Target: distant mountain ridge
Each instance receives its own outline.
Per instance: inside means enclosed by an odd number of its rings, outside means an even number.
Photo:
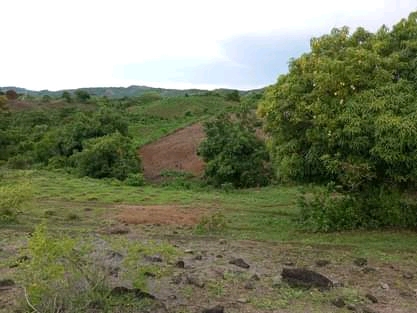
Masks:
[[[33,96],[43,96],[47,95],[53,97],[60,97],[65,90],[73,94],[77,90],[83,90],[88,92],[89,94],[102,97],[105,96],[109,98],[114,98],[133,97],[140,96],[146,93],[154,92],[166,97],[175,96],[194,95],[207,93],[210,90],[194,89],[188,89],[184,90],[174,89],[157,88],[145,86],[132,85],[128,87],[96,87],[72,89],[66,89],[55,91],[43,90],[37,91],[19,87],[12,86],[0,87],[0,91],[15,90],[19,94],[23,94]],[[264,89],[260,89],[245,91],[239,91],[240,94],[245,94],[250,92],[261,91]],[[213,90],[212,92],[226,92],[234,90],[232,89],[222,89]]]

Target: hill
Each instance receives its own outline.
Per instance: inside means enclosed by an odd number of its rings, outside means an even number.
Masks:
[[[65,89],[56,91],[44,90],[37,91],[19,87],[11,86],[0,87],[0,91],[4,92],[8,90],[14,90],[19,94],[37,97],[48,96],[57,98],[61,96],[64,91],[67,91],[73,93],[78,90],[83,90],[94,96],[113,98],[113,99],[129,97],[137,97],[147,93],[156,93],[164,97],[192,95],[202,95],[210,92],[222,94],[226,94],[234,90],[231,89],[217,89],[212,91],[199,89],[184,89],[186,90],[175,89],[155,88],[153,87],[132,85],[128,87],[97,87],[73,89]],[[262,92],[263,88],[259,89],[246,91],[239,91],[240,96],[253,92]]]

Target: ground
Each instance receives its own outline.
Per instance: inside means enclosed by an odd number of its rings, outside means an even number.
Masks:
[[[414,251],[402,254],[403,260],[385,260],[378,257],[367,256],[359,264],[353,247],[321,244],[302,245],[295,243],[284,243],[253,240],[240,240],[213,235],[196,235],[195,228],[203,215],[208,216],[210,209],[177,205],[117,205],[105,207],[103,212],[106,222],[95,226],[91,231],[96,236],[108,243],[114,238],[124,238],[132,242],[163,242],[176,248],[177,253],[171,257],[166,257],[161,253],[144,257],[141,261],[143,266],[151,266],[158,274],[147,277],[147,291],[155,296],[163,304],[163,308],[154,312],[203,312],[203,309],[221,305],[225,312],[245,312],[249,313],[274,312],[280,313],[301,312],[349,312],[348,305],[357,312],[404,313],[414,313],[417,296],[417,276]],[[290,287],[280,279],[283,267],[296,268],[307,268],[318,272],[328,277],[336,286],[327,292],[316,289],[305,290]],[[2,229],[3,238],[0,258],[16,258],[19,254],[19,248],[25,241],[20,232]],[[13,297],[22,296],[20,289],[16,287],[0,289],[0,312],[13,312],[11,308],[14,303]],[[116,269],[121,265],[125,253],[122,245],[115,251],[110,244],[101,246],[104,255],[111,255],[106,262]],[[229,262],[240,257],[248,264],[250,268],[242,268]],[[4,267],[0,272],[0,277],[8,277],[16,268]],[[90,201],[88,210],[84,209],[86,216],[95,211],[96,202]],[[344,307],[340,308],[331,303],[340,298],[345,302]],[[56,202],[52,205],[61,207],[66,205]],[[78,203],[82,208],[88,203]]]
[[[204,137],[204,132],[200,123],[183,128],[153,143],[143,146],[139,151],[143,166],[145,178],[149,180],[159,180],[164,171],[181,171],[191,173],[198,177],[203,173],[204,165],[203,161],[197,156],[197,149]]]

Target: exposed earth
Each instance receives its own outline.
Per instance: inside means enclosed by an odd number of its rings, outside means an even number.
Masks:
[[[198,123],[184,128],[164,137],[153,143],[143,146],[139,151],[144,169],[144,175],[146,179],[153,181],[157,181],[161,179],[161,175],[165,171],[178,171],[191,173],[196,176],[200,176],[203,172],[204,168],[204,163],[197,155],[197,148],[205,136],[202,125]]]
[[[122,205],[114,207],[109,207],[108,226],[97,230],[94,236],[101,236],[99,249],[104,256],[102,261],[109,269],[115,284],[129,287],[129,283],[121,279],[113,269],[121,268],[125,253],[122,247],[116,251],[105,241],[114,236],[121,236],[132,242],[166,242],[176,248],[177,254],[172,258],[166,258],[160,254],[138,257],[143,266],[152,266],[160,269],[161,276],[150,275],[147,279],[148,293],[156,298],[154,307],[151,312],[189,313],[194,312],[229,312],[260,313],[265,312],[288,313],[372,312],[387,313],[415,313],[417,300],[417,269],[413,266],[414,253],[407,254],[402,261],[381,261],[368,256],[359,259],[351,248],[326,245],[304,245],[225,239],[214,236],[196,236],[193,229],[203,215],[208,213],[207,209],[202,209],[177,206],[128,206]],[[313,287],[308,289],[294,287],[283,279],[281,275],[284,268],[291,269],[308,269],[321,274],[328,278],[332,285],[330,289]],[[0,313],[12,312],[13,296],[21,295],[21,290],[16,286],[0,286]],[[2,246],[0,256],[4,257],[18,255],[18,249],[11,243]],[[3,268],[0,272],[0,278],[6,277],[16,268]],[[152,211],[158,214],[148,214]]]

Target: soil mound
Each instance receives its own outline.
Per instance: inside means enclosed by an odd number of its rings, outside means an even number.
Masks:
[[[202,175],[204,168],[204,163],[197,155],[197,150],[199,145],[205,136],[202,125],[199,123],[184,128],[164,137],[153,143],[144,146],[139,150],[139,154],[142,160],[142,164],[144,168],[144,175],[146,179],[153,181],[157,181],[161,179],[161,173],[165,171],[176,171],[189,172],[196,176]]]

